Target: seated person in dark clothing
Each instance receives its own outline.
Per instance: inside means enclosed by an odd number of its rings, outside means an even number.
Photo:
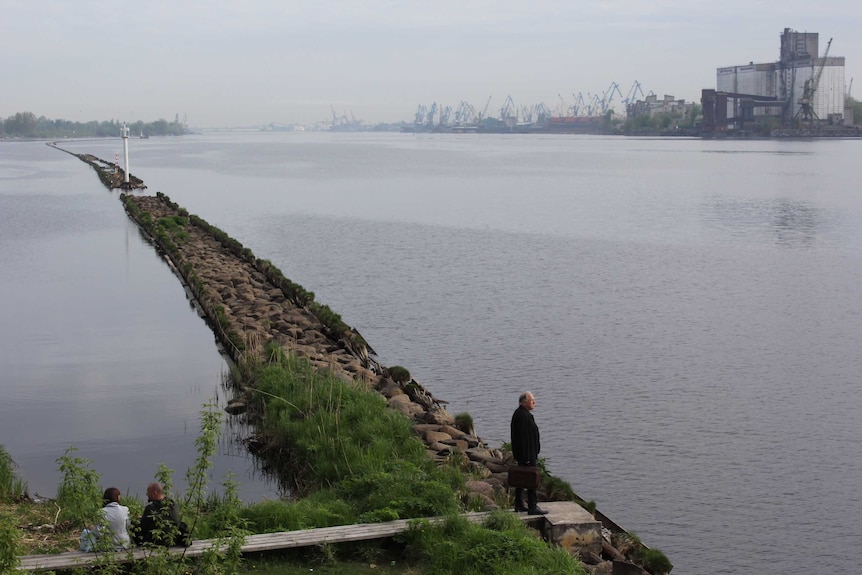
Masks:
[[[186,524],[180,521],[178,506],[174,501],[165,497],[162,485],[158,483],[150,483],[147,488],[148,505],[144,509],[134,536],[135,543],[139,545],[149,544],[163,546],[190,545],[190,538]]]

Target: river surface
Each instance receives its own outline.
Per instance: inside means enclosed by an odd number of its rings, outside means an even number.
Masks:
[[[855,552],[862,537],[862,425],[862,196],[856,183],[862,141],[717,141],[550,136],[270,133],[235,133],[130,141],[132,174],[239,240],[316,295],[365,336],[385,365],[404,365],[454,413],[470,412],[480,435],[494,446],[508,440],[508,422],[521,391],[532,390],[547,466],[608,516],[669,556],[676,574],[849,573],[859,571]],[[219,391],[224,365],[210,332],[190,307],[179,283],[125,217],[116,196],[103,188],[89,166],[39,143],[0,144],[0,362],[0,436],[31,484],[50,492],[58,479],[53,460],[71,443],[97,462],[104,479],[124,489],[144,485],[159,461],[183,472],[191,462],[199,405]],[[248,498],[270,496],[245,457],[225,453],[218,469],[237,468]],[[123,151],[120,140],[67,143],[66,148],[112,160]]]

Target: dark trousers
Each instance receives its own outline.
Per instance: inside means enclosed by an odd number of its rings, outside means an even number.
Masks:
[[[526,492],[527,500],[526,508],[529,510],[533,510],[537,508],[538,503],[537,496],[537,489],[515,488],[514,492],[515,506],[517,508],[524,506],[523,499],[524,492]],[[519,466],[535,467],[535,462],[518,462]]]

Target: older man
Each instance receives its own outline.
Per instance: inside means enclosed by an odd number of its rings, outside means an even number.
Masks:
[[[539,453],[540,453],[540,434],[532,413],[536,403],[534,395],[530,392],[524,392],[519,398],[519,405],[513,414],[511,422],[511,444],[514,457],[519,466],[536,467]],[[515,502],[514,507],[517,512],[526,511],[531,515],[541,515],[547,513],[542,509],[538,507],[538,498],[536,489],[515,488],[514,496]],[[526,491],[527,503],[526,508],[523,501],[523,491]]]
[[[188,547],[188,530],[185,524],[180,520],[178,506],[173,500],[166,498],[161,483],[154,482],[148,485],[147,492],[148,504],[145,508],[140,519],[138,531],[135,535],[135,540],[138,545],[149,544],[164,546],[184,545]]]

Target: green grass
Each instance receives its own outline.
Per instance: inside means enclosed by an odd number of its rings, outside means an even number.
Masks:
[[[306,495],[322,489],[330,490],[335,497],[348,502],[359,521],[379,521],[447,514],[458,510],[456,495],[463,483],[461,476],[450,469],[438,469],[426,455],[424,445],[413,431],[411,421],[386,407],[386,402],[380,395],[341,381],[330,374],[315,371],[307,361],[272,350],[270,346],[264,355],[275,363],[260,365],[254,376],[260,412],[266,416],[257,426],[280,448],[272,463],[289,478],[296,493]]]
[[[462,575],[523,575],[584,574],[582,565],[562,548],[549,546],[523,525],[518,518],[509,513],[497,511],[482,525],[472,525],[462,516],[452,516],[444,524],[430,525],[425,522],[417,522],[403,538],[407,544],[407,556],[420,562],[426,575],[444,575],[455,573]]]
[[[418,566],[406,564],[399,555],[383,556],[368,560],[354,559],[326,559],[322,550],[319,557],[310,556],[300,557],[288,557],[270,554],[250,557],[244,562],[239,571],[239,575],[399,575],[422,575],[423,571]]]
[[[0,445],[0,501],[18,500],[27,492],[27,483],[16,474],[17,465],[3,445]]]

